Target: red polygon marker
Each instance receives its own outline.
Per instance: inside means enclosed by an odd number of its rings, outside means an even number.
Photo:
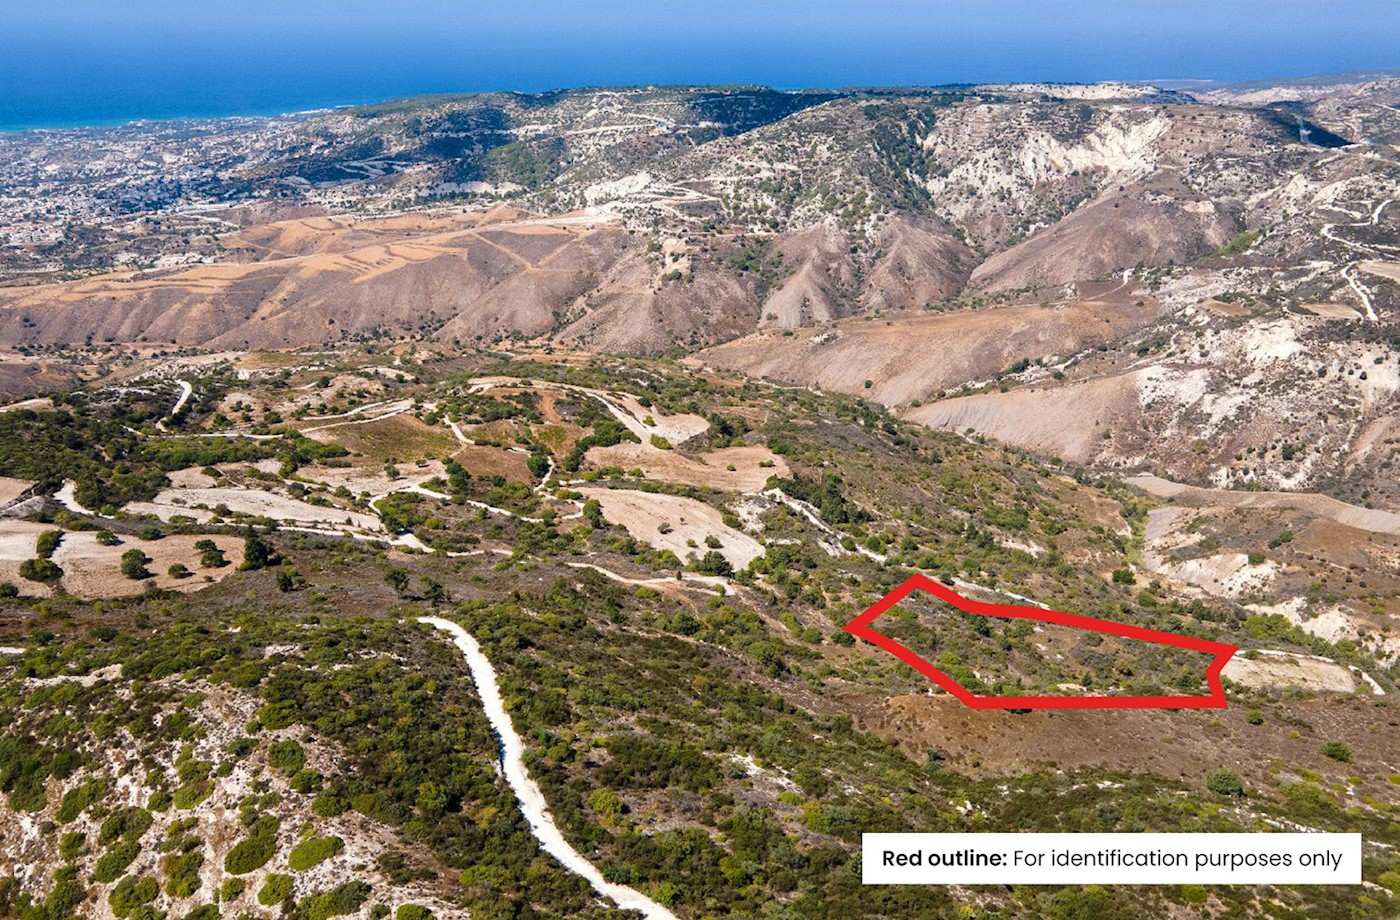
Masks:
[[[934,579],[918,573],[844,626],[843,630],[883,649],[908,664],[968,706],[975,709],[1073,709],[1226,708],[1227,704],[1220,676],[1225,665],[1238,649],[1232,645],[1074,614],[1028,606],[1003,605],[976,601],[962,596]],[[977,695],[960,685],[948,675],[897,641],[871,629],[874,621],[917,590],[926,591],[964,612],[992,617],[1026,619],[1159,644],[1214,655],[1204,674],[1212,693],[1204,696],[1040,696],[1010,697]]]

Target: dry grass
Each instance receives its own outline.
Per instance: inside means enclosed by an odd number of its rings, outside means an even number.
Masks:
[[[399,415],[390,418],[355,424],[340,425],[314,432],[311,436],[323,441],[338,444],[366,462],[382,464],[391,460],[398,462],[411,462],[421,459],[440,459],[451,455],[458,447],[458,443],[451,433],[441,428],[433,427],[410,415]]]
[[[614,446],[590,449],[586,462],[596,467],[616,466],[627,470],[640,468],[648,478],[674,483],[748,493],[761,492],[769,476],[789,476],[789,468],[783,459],[764,446],[751,446],[721,449],[689,457],[676,451],[661,450],[650,445],[626,442]]]

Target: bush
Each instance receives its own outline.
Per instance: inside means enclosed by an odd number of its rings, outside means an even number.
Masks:
[[[189,568],[184,563],[175,563],[170,566],[167,573],[172,577],[181,579],[189,577],[193,574]]]
[[[96,540],[100,545],[107,546],[119,545],[121,541],[114,533],[109,530],[103,529],[98,531],[95,536]]]
[[[140,846],[138,841],[132,840],[120,844],[107,851],[96,861],[93,871],[93,877],[96,882],[105,883],[116,881],[139,854]]]
[[[257,896],[259,903],[265,906],[274,906],[282,903],[291,895],[292,887],[292,877],[284,874],[271,873],[266,876],[264,884]]]
[[[300,744],[294,740],[289,739],[272,744],[269,749],[268,758],[269,766],[288,776],[294,775],[304,766],[306,758],[304,751]]]
[[[297,871],[304,871],[343,851],[344,845],[342,838],[333,837],[311,837],[296,845],[292,850],[289,857],[289,867]]]
[[[401,905],[395,915],[395,920],[434,920],[435,915],[428,908],[417,905]]]
[[[225,860],[225,870],[232,875],[242,875],[260,868],[266,864],[276,852],[276,835],[265,833],[254,835],[239,842],[228,853]]]
[[[240,568],[244,570],[259,570],[278,561],[274,547],[249,527],[245,535],[244,560]]]
[[[309,898],[301,903],[309,920],[327,920],[332,917],[341,916],[357,912],[368,897],[371,889],[367,883],[356,880],[341,885],[336,888]]]
[[[45,559],[50,559],[60,544],[63,535],[61,531],[54,530],[41,533],[36,542],[36,556]]]
[[[1328,741],[1323,747],[1323,753],[1327,757],[1340,762],[1352,762],[1352,753],[1348,745],[1339,741]]]
[[[1216,794],[1228,796],[1244,796],[1244,790],[1242,782],[1237,774],[1232,771],[1220,769],[1210,771],[1207,775],[1205,783],[1208,789]]]
[[[115,916],[125,918],[142,905],[149,903],[155,899],[159,893],[159,886],[156,880],[150,877],[139,878],[128,875],[121,878],[107,898]]]
[[[138,548],[133,548],[123,553],[120,564],[121,573],[128,578],[135,580],[140,580],[152,577],[150,572],[145,565],[152,560]]]
[[[1252,551],[1247,554],[1248,563],[1253,566],[1264,564],[1266,558],[1264,553],[1259,551]]]
[[[194,841],[196,848],[180,853],[172,853],[164,858],[163,867],[167,877],[166,893],[174,898],[187,898],[199,890],[201,882],[199,873],[204,861],[204,852],[198,841]]]
[[[44,583],[56,581],[63,576],[64,572],[62,568],[47,559],[40,558],[26,560],[22,563],[19,570],[21,576],[27,580]]]

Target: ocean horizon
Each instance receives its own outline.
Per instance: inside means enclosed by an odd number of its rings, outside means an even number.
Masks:
[[[878,3],[855,15],[802,12],[786,1],[744,10],[740,20],[686,7],[654,23],[626,3],[610,2],[588,11],[562,7],[527,24],[483,8],[439,7],[435,18],[382,10],[375,21],[350,21],[307,0],[305,8],[272,7],[246,22],[215,11],[143,19],[84,4],[86,11],[57,9],[49,20],[32,9],[12,11],[0,43],[0,131],[110,126],[185,118],[265,117],[435,93],[530,92],[602,86],[755,84],[785,89],[947,85],[1007,82],[1236,82],[1400,68],[1393,36],[1400,33],[1400,4],[1364,3],[1369,25],[1341,16],[1301,27],[1294,0],[1282,0],[1269,18],[1251,14],[1249,4],[1183,0],[1197,15],[1162,16],[1150,32],[1130,10],[1085,8],[1064,0],[1044,0],[1031,9],[1013,0],[989,0],[976,8]]]

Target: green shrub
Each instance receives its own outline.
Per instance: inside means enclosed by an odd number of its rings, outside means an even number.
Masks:
[[[140,850],[139,841],[131,840],[114,846],[101,856],[94,865],[93,874],[94,882],[105,883],[116,881],[124,872],[127,867],[134,861]]]
[[[292,877],[284,874],[271,873],[266,876],[263,886],[258,894],[258,902],[265,906],[274,906],[282,903],[291,895],[292,887]]]
[[[117,917],[127,917],[140,906],[149,903],[155,899],[159,893],[159,886],[156,880],[150,877],[136,877],[128,875],[122,877],[114,887],[108,898],[109,904]]]
[[[301,905],[309,920],[327,920],[332,917],[341,916],[357,912],[368,897],[371,889],[367,883],[357,880],[343,884],[332,890],[305,899]]]
[[[131,840],[139,840],[153,824],[153,818],[147,810],[137,807],[121,809],[113,813],[104,821],[99,830],[98,843],[104,846],[120,838]]]
[[[260,868],[266,864],[275,853],[277,843],[275,834],[256,834],[241,841],[228,851],[225,861],[225,870],[232,875],[242,875]]]
[[[213,790],[212,782],[205,780],[187,783],[176,790],[173,796],[173,805],[180,810],[186,810],[196,807],[211,795]]]
[[[704,574],[718,576],[728,576],[733,574],[733,567],[727,558],[717,550],[709,550],[694,566],[696,571]]]
[[[302,746],[294,740],[283,740],[271,745],[268,755],[268,762],[271,767],[289,776],[296,774],[304,766],[306,758]]]
[[[1327,741],[1323,747],[1323,753],[1327,757],[1340,762],[1351,762],[1352,758],[1352,753],[1348,745],[1343,742],[1337,741]]]
[[[44,583],[56,581],[63,576],[64,572],[62,568],[49,560],[42,558],[24,560],[19,569],[20,575],[27,580]]]
[[[50,559],[60,544],[63,536],[62,531],[55,530],[42,532],[36,540],[36,556],[45,559]]]
[[[311,837],[296,845],[292,850],[289,857],[289,867],[297,871],[304,871],[343,851],[344,845],[342,838],[333,837]]]
[[[304,794],[309,794],[319,790],[324,778],[320,772],[314,770],[304,769],[297,772],[290,781],[290,786],[293,791]]]
[[[175,898],[186,898],[192,896],[200,887],[199,871],[205,859],[202,847],[196,839],[193,843],[194,848],[184,852],[170,854],[161,862],[167,878],[166,893]]]
[[[74,862],[82,853],[86,840],[86,836],[83,832],[73,831],[64,834],[60,841],[59,852],[62,859],[66,862]]]
[[[395,920],[434,920],[435,916],[432,911],[425,907],[417,905],[401,905],[395,914]]]
[[[1244,791],[1242,782],[1237,774],[1232,771],[1221,769],[1209,771],[1206,777],[1206,785],[1209,790],[1219,795],[1234,796],[1244,796]]]
[[[324,791],[312,802],[312,812],[318,816],[329,818],[338,816],[349,810],[349,802],[339,793],[332,791]]]
[[[107,789],[106,781],[100,778],[88,782],[65,793],[55,814],[55,820],[60,824],[67,824],[76,819],[84,810],[100,801],[105,796]]]
[[[133,548],[124,552],[121,557],[120,566],[121,573],[128,578],[135,580],[150,578],[152,573],[145,566],[152,560],[138,548]]]

